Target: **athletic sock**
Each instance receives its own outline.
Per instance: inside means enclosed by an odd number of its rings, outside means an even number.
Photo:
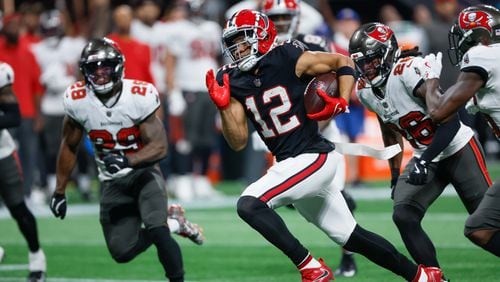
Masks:
[[[364,229],[357,224],[350,237],[344,247],[350,251],[361,254],[378,265],[383,267],[404,278],[409,281],[413,280],[418,269],[418,267],[406,257],[397,251],[397,249],[388,241],[384,238],[374,233]]]
[[[250,196],[243,196],[238,200],[237,207],[238,215],[248,224],[276,247],[281,250],[284,254],[290,258],[294,265],[298,265],[305,260],[303,259],[308,256],[309,251],[291,234],[282,218],[272,209],[268,207],[265,203],[254,197]]]
[[[176,241],[172,238],[170,234],[170,230],[165,226],[153,228],[148,230],[149,237],[157,249],[158,257],[165,271],[166,275],[170,281],[183,281],[184,274],[182,256],[180,248]]]
[[[9,209],[12,216],[16,221],[20,230],[27,242],[29,250],[34,253],[38,251],[40,248],[37,229],[36,221],[33,215],[26,206],[24,202],[14,207]]]
[[[318,260],[317,260],[310,254],[307,255],[307,256],[297,267],[300,271],[305,269],[316,268],[321,267],[321,265]]]

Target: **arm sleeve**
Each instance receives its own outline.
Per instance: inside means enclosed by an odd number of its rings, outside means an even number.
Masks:
[[[455,116],[449,121],[438,126],[431,143],[426,149],[421,156],[421,159],[427,162],[431,162],[434,158],[446,148],[453,139],[457,133],[460,128],[460,122],[457,113]]]

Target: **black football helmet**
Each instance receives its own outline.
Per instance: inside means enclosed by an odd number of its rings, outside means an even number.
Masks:
[[[83,49],[79,63],[80,70],[84,76],[87,84],[98,94],[107,94],[116,86],[120,84],[122,79],[123,79],[125,58],[116,43],[110,39],[105,37],[91,40]]]
[[[362,77],[366,78],[368,83],[375,87],[381,86],[385,82],[391,71],[393,65],[399,55],[398,43],[392,29],[385,25],[377,22],[373,22],[362,25],[354,32],[349,42],[349,52],[351,57],[355,63],[357,70]]]
[[[452,27],[448,35],[450,48],[448,51],[448,55],[451,63],[455,65],[459,64],[466,52],[472,47],[476,45],[484,39],[488,39],[492,43],[496,43],[500,42],[500,11],[495,7],[488,5],[482,4],[466,8],[460,12],[457,21]]]

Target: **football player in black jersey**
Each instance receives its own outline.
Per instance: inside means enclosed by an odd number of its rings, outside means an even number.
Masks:
[[[311,51],[318,51],[336,53],[347,55],[349,53],[345,50],[341,50],[331,42],[327,41],[326,38],[316,35],[298,33],[300,10],[299,0],[289,0],[285,1],[279,0],[267,0],[262,4],[261,11],[268,16],[275,25],[277,33],[278,41],[285,41],[289,39],[295,39],[301,42]],[[337,158],[338,167],[334,182],[338,185],[348,205],[350,211],[353,213],[356,207],[356,203],[352,197],[345,189],[345,157],[338,153]],[[342,248],[342,255],[339,266],[335,271],[335,276],[353,277],[357,271],[356,264],[352,253]],[[340,132],[334,120],[319,121],[318,125],[323,135],[331,141],[339,141],[340,136]]]
[[[347,101],[354,87],[354,63],[349,57],[338,54],[306,51],[303,44],[295,40],[290,40],[277,44],[275,26],[264,13],[248,10],[242,10],[235,13],[226,23],[222,38],[224,52],[234,63],[221,67],[215,77],[213,70],[207,71],[206,82],[210,97],[219,110],[221,116],[223,134],[231,149],[238,151],[245,147],[248,139],[247,118],[251,120],[265,144],[277,161],[262,178],[251,184],[244,190],[237,203],[237,212],[242,219],[287,256],[300,270],[303,281],[330,281],[333,277],[332,271],[321,259],[317,260],[310,253],[290,232],[282,219],[273,209],[292,203],[304,217],[323,231],[334,241],[351,251],[360,253],[375,263],[410,281],[440,281],[443,272],[438,268],[418,266],[396,250],[392,244],[380,236],[364,229],[358,225],[349,210],[339,188],[330,186],[335,173],[336,165],[332,157],[334,145],[319,134],[317,120],[329,119],[347,110]],[[313,76],[335,70],[339,78],[339,98],[330,97],[320,90],[316,92],[325,102],[324,110],[313,114],[306,114],[303,95],[308,82]]]

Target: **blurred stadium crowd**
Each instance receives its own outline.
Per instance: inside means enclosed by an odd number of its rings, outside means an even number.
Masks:
[[[228,1],[218,0],[133,0],[129,1],[107,0],[80,0],[26,1],[4,0],[2,6],[0,49],[0,60],[9,63],[14,69],[16,77],[14,89],[19,101],[22,117],[21,127],[11,130],[17,141],[24,175],[24,196],[32,203],[45,204],[55,185],[55,162],[59,147],[63,118],[62,95],[67,86],[82,77],[77,66],[81,51],[88,39],[107,36],[117,42],[125,55],[125,78],[134,78],[154,83],[162,95],[163,105],[162,117],[167,131],[170,149],[168,156],[161,164],[171,195],[186,202],[195,198],[217,197],[219,193],[212,186],[219,180],[241,180],[248,184],[260,177],[268,165],[269,157],[249,146],[242,152],[235,153],[228,149],[220,133],[216,109],[210,101],[204,83],[205,71],[210,68],[216,69],[225,63],[220,51],[220,38],[223,21],[241,8],[259,9],[259,0]],[[375,8],[372,1],[302,0],[299,32],[322,35],[346,51],[350,35],[364,22],[377,20],[390,26],[394,30],[402,49],[418,45],[424,54],[441,51],[445,54],[448,47],[448,30],[462,7],[480,3],[480,1],[432,0],[414,2],[402,0],[378,1]],[[74,181],[85,201],[91,201],[91,189],[96,175],[91,146],[87,142],[81,146],[78,168],[75,172]],[[346,139],[354,142],[363,132],[364,109],[357,114],[339,118],[338,124]],[[474,125],[488,155],[497,151],[498,144],[491,137],[485,123],[478,118],[464,113],[463,120]],[[444,58],[441,85],[447,89],[456,79],[459,71]],[[364,180],[357,173],[357,162],[353,158],[350,162],[348,181],[354,185]],[[490,3],[499,7],[498,2]]]

